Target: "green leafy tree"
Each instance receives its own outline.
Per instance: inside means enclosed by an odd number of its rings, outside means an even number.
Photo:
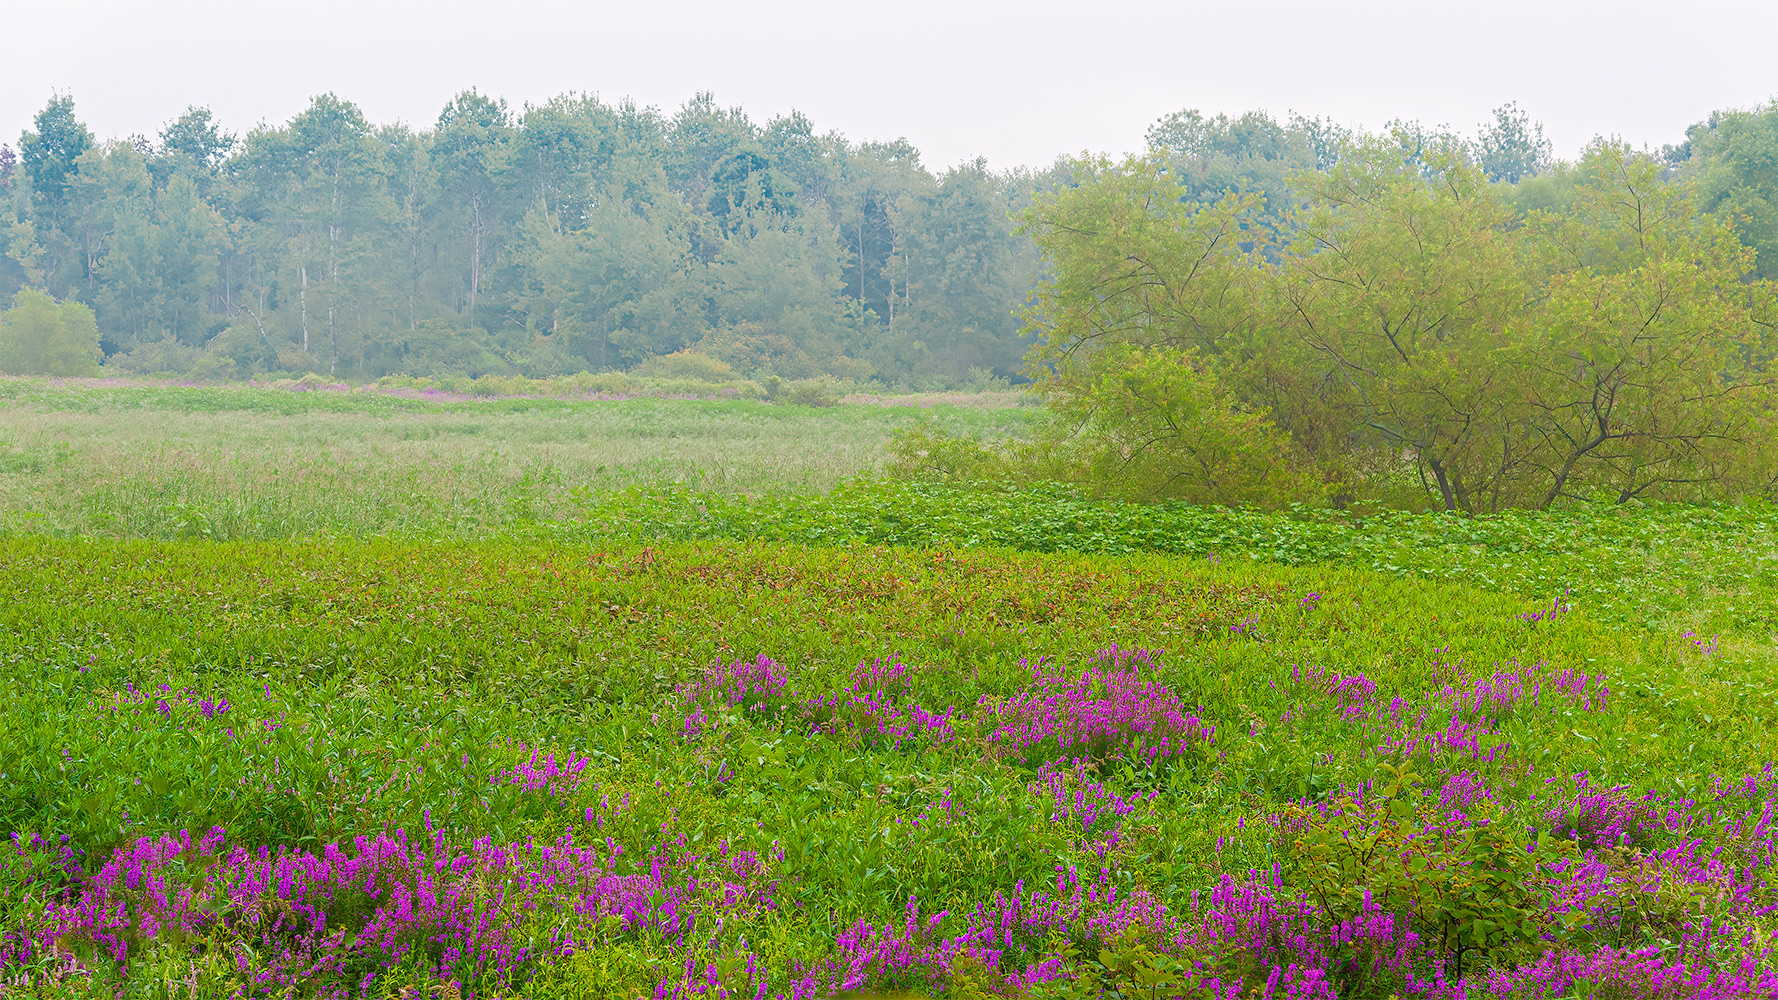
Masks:
[[[773,215],[729,237],[710,270],[712,313],[716,327],[749,325],[769,337],[779,338],[782,346],[772,366],[781,376],[807,376],[839,354],[849,322],[841,296],[842,251],[828,227],[802,224]]]
[[[1336,158],[1343,139],[1331,126],[1296,117],[1283,124],[1264,112],[1249,112],[1236,117],[1220,114],[1211,118],[1189,108],[1161,118],[1147,133],[1148,148],[1166,153],[1170,169],[1179,175],[1184,198],[1190,201],[1215,201],[1228,192],[1248,193],[1264,199],[1255,216],[1271,229],[1278,229],[1291,199],[1289,177],[1301,171],[1315,169]]]
[[[1303,482],[1287,436],[1263,412],[1244,405],[1219,378],[1222,346],[1230,333],[1254,323],[1262,266],[1259,256],[1244,246],[1253,197],[1231,194],[1211,205],[1196,203],[1162,152],[1141,159],[1084,161],[1076,166],[1079,183],[1036,201],[1023,224],[1050,267],[1023,316],[1037,342],[1028,355],[1029,371],[1055,419],[1044,427],[1039,454],[1049,472],[1109,492],[1146,499],[1176,498],[1206,501],[1277,500]]]
[[[1333,171],[1302,180],[1310,205],[1300,216],[1276,285],[1282,331],[1304,349],[1336,411],[1364,438],[1405,454],[1429,477],[1446,509],[1471,511],[1519,501],[1506,493],[1516,465],[1526,460],[1517,396],[1520,386],[1494,361],[1529,329],[1529,280],[1510,233],[1511,212],[1455,143],[1420,150],[1411,161],[1400,152],[1419,138],[1400,132],[1352,147]]]
[[[1772,297],[1770,288],[1740,282],[1753,265],[1754,252],[1740,242],[1729,220],[1701,215],[1685,188],[1661,182],[1659,164],[1618,144],[1601,144],[1590,150],[1582,166],[1590,175],[1573,214],[1535,216],[1533,225],[1560,253],[1538,321],[1517,348],[1520,369],[1533,372],[1535,422],[1545,446],[1540,452],[1545,507],[1562,495],[1599,495],[1618,502],[1660,491],[1698,497],[1758,490],[1772,482],[1770,327],[1759,303]]]
[[[598,370],[626,366],[649,356],[668,354],[686,347],[708,324],[702,269],[693,256],[691,220],[684,204],[672,194],[658,160],[620,154],[612,161],[608,188],[591,200],[593,206],[580,228],[568,229],[558,217],[533,210],[520,225],[513,247],[533,288],[530,315],[547,336],[559,338],[566,349]]]
[[[22,287],[43,285],[45,281],[44,268],[45,251],[38,240],[30,208],[31,191],[28,184],[19,183],[18,158],[10,147],[0,145],[0,292],[9,297]]]
[[[1778,447],[1773,431],[1774,294],[1771,285],[1743,280],[1754,258],[1726,221],[1700,213],[1684,187],[1663,181],[1659,163],[1609,143],[1589,151],[1570,207],[1520,214],[1457,142],[1427,147],[1413,134],[1396,133],[1348,144],[1333,168],[1291,180],[1306,205],[1291,214],[1288,243],[1268,249],[1251,199],[1232,195],[1213,205],[1192,202],[1164,158],[1077,164],[1077,185],[1037,202],[1025,219],[1050,268],[1026,317],[1039,342],[1028,358],[1057,422],[1047,430],[1048,461],[1061,475],[1125,495],[1278,502],[1277,484],[1305,499],[1328,488],[1347,493],[1416,473],[1426,493],[1447,510],[1469,512],[1579,500],[1704,499],[1769,491],[1778,479]]]
[[[40,267],[51,288],[66,294],[81,287],[89,276],[87,246],[75,217],[78,210],[70,189],[78,173],[79,161],[96,146],[90,130],[76,117],[71,96],[54,97],[34,118],[34,129],[21,134],[19,152],[22,171],[29,183],[31,195],[29,204],[36,240],[43,251]]]
[[[80,194],[83,224],[94,249],[92,300],[108,351],[124,350],[144,341],[172,338],[194,346],[210,326],[209,291],[215,281],[222,236],[222,221],[201,196],[189,171],[175,172],[164,186],[155,188],[148,161],[130,144],[113,143],[86,153],[75,190]]]
[[[1545,172],[1553,164],[1553,146],[1544,134],[1542,124],[1531,120],[1528,113],[1519,108],[1516,103],[1509,103],[1493,110],[1494,120],[1482,126],[1474,145],[1476,163],[1491,180],[1514,184]]]
[[[667,127],[663,166],[673,187],[693,206],[708,203],[713,175],[718,165],[757,139],[757,129],[739,107],[723,109],[717,105],[713,92],[700,92],[683,106]]]
[[[917,151],[903,139],[892,142],[863,143],[845,152],[841,177],[833,195],[832,214],[846,258],[842,282],[865,326],[880,331],[877,341],[887,347],[908,341],[908,231],[923,199],[932,195],[937,183],[921,165]]]
[[[67,203],[69,179],[77,170],[80,157],[95,146],[95,141],[89,129],[76,117],[72,98],[64,95],[53,98],[34,118],[35,129],[24,132],[19,140],[21,164],[39,204],[55,209]]]
[[[0,373],[57,376],[87,376],[99,374],[100,351],[98,330],[92,309],[76,301],[58,302],[45,291],[24,288],[14,295],[11,308],[0,312]]]
[[[1248,406],[1194,354],[1180,349],[1123,342],[1107,346],[1095,358],[1094,379],[1076,392],[1051,394],[1051,408],[1055,421],[1034,464],[1039,471],[1113,495],[1142,500],[1175,499],[1201,503],[1249,503],[1270,506],[1319,501],[1323,491],[1312,469],[1265,410]]]
[[[224,221],[202,197],[196,179],[181,173],[174,175],[155,197],[156,238],[155,248],[159,263],[155,297],[156,325],[175,339],[194,344],[210,328],[213,314],[207,300],[214,285],[224,237]]]
[[[388,196],[393,209],[391,241],[394,257],[387,261],[386,282],[395,304],[393,320],[372,333],[368,349],[373,359],[395,328],[415,329],[420,322],[444,312],[445,292],[437,286],[441,280],[440,247],[430,210],[439,198],[439,177],[425,136],[411,131],[389,129],[382,136],[388,170]]]
[[[441,113],[431,143],[432,158],[440,177],[440,212],[454,220],[445,224],[460,231],[466,272],[465,325],[475,328],[485,261],[493,250],[498,220],[501,175],[507,170],[511,154],[512,124],[504,102],[491,99],[471,90],[459,94]]]
[[[315,364],[315,330],[326,334],[326,368],[337,371],[351,330],[363,333],[366,315],[394,313],[386,299],[402,259],[395,237],[399,215],[388,187],[389,142],[373,128],[356,106],[331,94],[319,96],[284,128],[250,132],[237,166],[236,205],[246,224],[240,238],[247,260],[243,275],[258,315],[277,308],[289,333],[292,367]]]
[[[1011,212],[1017,189],[991,174],[982,160],[947,170],[934,186],[914,195],[895,218],[903,231],[897,269],[904,277],[906,323],[900,325],[900,338],[920,341],[930,359],[925,371],[953,381],[974,368],[987,369],[1004,376],[1017,372],[1022,351],[1016,310],[1022,306],[1036,276],[1036,261],[1025,238],[1012,232]]]
[[[92,299],[109,351],[130,348],[146,339],[159,340],[164,332],[157,329],[155,304],[161,267],[152,183],[146,161],[129,144],[115,143],[89,154],[82,175],[83,218],[97,248],[93,268],[96,286]]]
[[[791,218],[799,213],[794,187],[779,175],[768,158],[760,151],[744,148],[723,159],[713,170],[707,208],[725,234],[733,236],[751,222],[764,217]]]
[[[800,112],[793,111],[788,115],[773,119],[762,132],[759,141],[766,156],[794,187],[802,204],[812,209],[817,206],[837,207],[838,193],[842,183],[841,168],[851,155],[843,139],[835,135],[817,136],[812,120]]]
[[[618,111],[588,95],[562,95],[541,105],[526,108],[514,137],[511,169],[517,183],[521,185],[526,208],[537,207],[546,215],[553,215],[572,229],[583,225],[590,208],[590,200],[614,154],[630,141]],[[651,131],[659,132],[658,121]]]
[[[1393,140],[1396,151],[1404,166],[1430,180],[1435,178],[1453,158],[1473,161],[1472,148],[1449,125],[1429,126],[1417,120],[1396,119],[1385,124],[1382,134]]]
[[[1693,127],[1687,147],[1690,158],[1681,171],[1696,184],[1701,207],[1732,221],[1743,240],[1757,251],[1755,269],[1761,278],[1778,280],[1778,100],[1760,109],[1720,112],[1703,125]]]
[[[159,133],[160,149],[154,165],[163,182],[168,175],[183,171],[204,189],[208,187],[237,141],[236,137],[221,131],[210,109],[192,106],[178,118],[171,122]]]

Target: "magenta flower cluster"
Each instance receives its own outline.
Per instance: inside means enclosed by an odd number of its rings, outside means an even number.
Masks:
[[[788,686],[788,673],[777,662],[762,654],[751,661],[739,660],[719,661],[696,683],[681,689],[681,693],[695,699],[708,697],[750,713],[779,710],[784,707]]]
[[[558,797],[577,790],[592,759],[569,752],[559,763],[555,754],[532,750],[528,759],[520,762],[509,769],[498,772],[489,778],[491,784],[517,786],[528,792],[544,792]],[[521,751],[527,748],[520,744]]]
[[[1331,999],[1368,980],[1385,980],[1408,1000],[1539,997],[1548,1000],[1603,991],[1617,996],[1725,1000],[1778,996],[1778,971],[1765,925],[1778,911],[1769,882],[1778,860],[1773,769],[1717,786],[1715,797],[1701,804],[1593,786],[1585,774],[1550,783],[1540,820],[1567,823],[1552,832],[1575,841],[1579,853],[1541,863],[1535,885],[1554,921],[1539,955],[1524,963],[1468,963],[1457,976],[1417,916],[1365,899],[1355,910],[1335,917],[1285,879],[1282,867],[1227,875],[1177,909],[1122,878],[1112,853],[1124,845],[1126,820],[1151,808],[1152,795],[1123,796],[1096,778],[1090,760],[1040,769],[1025,793],[1053,822],[1078,827],[1081,846],[1101,858],[1096,873],[1060,862],[1045,885],[1014,884],[964,907],[927,913],[912,899],[901,918],[883,925],[861,920],[838,932],[827,951],[773,963],[746,947],[746,928],[779,912],[775,855],[736,848],[724,841],[696,850],[681,836],[634,853],[610,839],[580,839],[572,831],[551,842],[452,844],[442,829],[416,841],[399,831],[308,851],[231,845],[222,831],[134,840],[88,873],[74,853],[40,838],[15,838],[13,852],[0,858],[0,877],[24,882],[51,902],[25,918],[16,910],[0,930],[0,971],[121,963],[200,935],[231,943],[229,957],[253,995],[271,995],[316,982],[351,982],[350,995],[373,995],[377,979],[395,966],[418,967],[469,995],[495,996],[545,964],[647,934],[685,958],[663,969],[656,997],[815,997],[887,983],[942,986],[964,961],[1016,990],[1080,975],[1066,947],[1111,948],[1128,941],[1173,960],[1182,993],[1235,1000],[1249,996]],[[1475,825],[1461,811],[1495,797],[1485,777],[1461,770],[1423,793],[1451,810],[1443,837]],[[947,796],[927,819],[955,824],[962,809]],[[1363,808],[1358,795],[1319,805],[1322,816]],[[1653,902],[1664,884],[1684,897],[1663,912]],[[1643,943],[1634,932],[1656,924],[1667,943]]]
[[[1100,653],[1078,678],[1071,679],[1044,661],[1028,665],[1033,679],[1026,691],[1004,699],[984,699],[979,708],[996,724],[987,737],[990,743],[1030,765],[1065,760],[1077,755],[1103,762],[1119,756],[1148,769],[1196,754],[1213,739],[1215,730],[1166,686],[1143,676],[1144,668],[1154,669],[1153,653],[1145,650],[1123,650],[1114,646]]]
[[[125,964],[144,948],[202,933],[236,942],[231,959],[257,996],[351,974],[367,993],[379,971],[417,959],[438,981],[486,989],[512,982],[540,961],[563,960],[603,935],[653,932],[681,945],[706,923],[756,914],[773,907],[773,885],[759,856],[721,843],[699,855],[681,837],[631,861],[611,839],[583,844],[571,831],[552,843],[497,844],[484,838],[463,849],[449,845],[442,829],[420,842],[401,832],[328,845],[316,852],[230,846],[219,828],[194,841],[189,834],[139,840],[119,850],[66,898],[52,903],[30,921],[0,930],[0,970],[38,965],[57,956],[83,956]],[[544,914],[553,930],[540,935],[531,924]],[[13,863],[30,862],[30,852],[17,844]]]
[[[1522,613],[1516,616],[1521,620],[1534,624],[1551,621],[1570,612],[1573,607],[1566,601],[1572,589],[1566,589],[1562,595],[1553,599],[1549,607]]]

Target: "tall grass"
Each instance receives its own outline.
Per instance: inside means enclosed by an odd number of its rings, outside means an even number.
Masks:
[[[917,407],[854,404],[815,408],[743,400],[699,401],[642,398],[616,401],[501,400],[451,401],[237,389],[38,387],[0,410],[0,529],[136,537],[289,538],[319,535],[432,537],[476,534],[518,522],[561,519],[573,512],[572,498],[641,485],[680,484],[723,494],[818,493],[882,465],[891,432],[923,419],[983,437],[1020,432],[1019,410],[945,404]]]

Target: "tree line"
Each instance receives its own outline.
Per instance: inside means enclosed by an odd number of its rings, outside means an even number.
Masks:
[[[1328,182],[1377,140],[1307,116],[1169,114],[1150,128],[1144,167],[1062,159],[1046,170],[990,171],[979,161],[933,172],[907,141],[852,142],[794,113],[761,124],[701,93],[672,113],[573,94],[519,109],[470,90],[454,97],[428,127],[372,124],[352,102],[324,94],[288,122],[230,136],[205,108],[190,108],[154,136],[99,142],[64,95],[50,100],[13,147],[0,144],[0,295],[20,299],[0,326],[0,369],[175,371],[207,378],[310,371],[352,376],[510,373],[537,376],[640,367],[708,375],[840,376],[933,387],[984,375],[1047,378],[1071,333],[1022,309],[1043,275],[1052,294],[1070,253],[1043,219],[1130,170],[1153,172],[1170,213],[1185,219],[1236,195],[1242,252],[1273,267],[1296,251],[1310,207],[1326,201]],[[1753,252],[1751,276],[1778,278],[1778,106],[1713,114],[1676,144],[1639,157],[1663,190],[1684,190],[1689,210],[1725,222]],[[1414,122],[1391,122],[1384,134],[1402,169],[1431,183],[1457,161],[1513,221],[1570,211],[1594,182],[1596,162],[1558,163],[1538,124],[1509,104],[1468,136]],[[1285,412],[1257,398],[1243,412]]]
[[[825,374],[929,386],[1018,371],[1023,349],[1014,315],[1037,275],[1033,245],[1014,233],[1008,217],[1054,183],[1047,172],[989,170],[981,160],[934,172],[907,141],[851,142],[795,113],[762,124],[702,93],[673,113],[572,94],[519,110],[471,90],[455,97],[428,128],[372,124],[352,102],[325,94],[287,123],[229,136],[206,109],[192,107],[154,137],[98,142],[66,96],[52,98],[14,148],[0,146],[0,294],[31,288],[91,309],[106,366],[227,376],[278,370],[351,376],[512,373],[535,377],[631,367],[665,357],[688,358],[688,370],[803,377]]]

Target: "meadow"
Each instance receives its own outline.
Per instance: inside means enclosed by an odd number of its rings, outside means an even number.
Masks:
[[[1772,626],[1778,571],[1771,508],[1658,506],[1476,518],[1119,505],[1044,488],[973,490],[876,480],[888,433],[921,415],[983,437],[1018,428],[1019,411],[970,406],[801,408],[750,401],[421,401],[360,395],[33,385],[7,401],[0,587],[0,829],[0,995],[68,997],[1285,997],[1769,997],[1777,994],[1778,675]],[[681,429],[684,464],[655,477],[660,428]],[[182,440],[232,457],[162,470]],[[427,426],[476,426],[417,449],[402,434]],[[288,469],[315,470],[270,514]],[[447,471],[499,452],[453,486]],[[527,468],[559,469],[543,493]],[[720,451],[726,480],[697,464]]]
[[[923,420],[954,433],[990,437],[1020,433],[1024,416],[1001,394],[947,394],[891,401],[898,405],[794,406],[743,399],[606,399],[423,397],[390,393],[184,386],[105,385],[0,379],[0,525],[8,530],[138,537],[287,538],[319,536],[475,537],[518,521],[565,517],[577,497],[625,487],[673,484],[733,494],[785,493],[815,495],[882,464],[891,432]]]

